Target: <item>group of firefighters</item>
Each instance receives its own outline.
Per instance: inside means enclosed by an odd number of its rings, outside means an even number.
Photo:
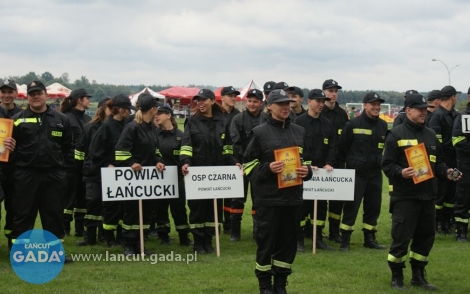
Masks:
[[[182,246],[192,246],[198,254],[214,253],[212,242],[215,231],[213,203],[209,200],[188,200],[189,217],[186,212],[184,177],[192,166],[238,165],[244,172],[244,198],[219,200],[218,213],[223,221],[223,231],[235,242],[241,240],[241,222],[247,195],[252,197],[253,237],[258,245],[255,270],[261,293],[285,293],[287,279],[297,252],[305,252],[304,238],[312,238],[313,203],[302,199],[302,185],[278,189],[277,175],[286,167],[284,162],[275,160],[274,150],[294,146],[299,148],[302,164],[296,171],[298,178],[309,179],[315,170],[355,169],[354,201],[318,201],[318,209],[315,247],[325,250],[336,250],[324,241],[323,231],[328,218],[329,228],[328,239],[339,244],[340,251],[350,251],[350,240],[359,210],[363,205],[364,248],[385,249],[375,238],[382,201],[382,170],[389,179],[390,209],[392,216],[392,242],[388,256],[393,288],[404,288],[403,270],[408,252],[413,273],[411,283],[429,290],[437,289],[424,278],[424,270],[436,233],[453,234],[455,228],[457,241],[467,242],[470,199],[465,192],[470,184],[470,145],[467,131],[462,129],[461,115],[454,110],[457,92],[452,86],[430,92],[427,99],[414,90],[406,90],[404,105],[391,131],[379,117],[382,98],[373,91],[363,96],[363,113],[351,119],[337,102],[338,92],[342,87],[333,79],[325,80],[321,88],[311,90],[307,95],[308,109],[302,108],[305,92],[284,82],[266,82],[262,90],[252,89],[247,92],[246,109],[241,112],[235,108],[236,97],[241,93],[233,87],[224,87],[221,92],[222,104],[216,103],[213,90],[203,89],[193,98],[195,102],[194,114],[185,121],[184,131],[179,130],[171,109],[146,92],[140,95],[135,108],[124,95],[101,99],[93,119],[84,113],[89,107],[91,96],[83,88],[74,89],[57,110],[48,107],[46,88],[41,81],[33,81],[27,86],[28,106],[24,111],[13,103],[17,93],[16,82],[8,78],[0,85],[1,97],[0,117],[11,118],[14,122],[12,138],[5,138],[3,144],[11,152],[9,161],[0,163],[2,194],[5,205],[5,231],[10,247],[21,234],[33,228],[39,210],[43,228],[61,239],[71,234],[71,223],[74,222],[74,235],[83,239],[76,244],[80,246],[95,245],[102,238],[108,247],[123,246],[126,255],[151,252],[139,245],[139,210],[137,201],[102,202],[100,168],[129,167],[136,172],[146,166],[153,166],[161,171],[168,165],[178,166],[179,199],[146,201],[143,207],[143,222],[147,237],[149,233],[158,237],[164,246],[170,243],[170,211]],[[405,149],[424,143],[434,177],[416,184],[412,181],[416,173],[406,160]],[[462,113],[470,114],[470,106]]]

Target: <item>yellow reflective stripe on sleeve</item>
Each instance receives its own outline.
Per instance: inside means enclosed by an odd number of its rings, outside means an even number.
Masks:
[[[393,185],[389,185],[389,192],[393,192]]]
[[[82,213],[86,213],[87,211],[84,207],[83,209],[79,208],[74,208],[73,212],[74,211],[75,212]]]
[[[117,229],[117,227],[118,225],[103,224],[103,229],[106,230],[113,230]]]
[[[412,258],[416,260],[423,261],[423,262],[427,261],[427,256],[422,255],[412,251],[410,251],[410,258]]]
[[[262,271],[266,272],[264,271],[270,271],[272,266],[270,265],[272,264],[266,265],[259,265],[257,262],[256,264],[256,270]]]
[[[342,131],[342,129],[338,129],[338,130],[337,134],[341,135]]]
[[[464,219],[457,217],[454,218],[456,222],[466,223],[467,224],[469,223],[469,219]],[[7,234],[6,230],[5,229],[5,234]]]
[[[41,123],[41,119],[39,117],[37,118],[21,118],[17,119],[14,123],[15,126],[17,126],[22,123]]]
[[[73,214],[73,210],[70,210],[64,209],[64,212],[62,213],[67,214]]]
[[[354,227],[353,226],[349,226],[344,224],[342,224],[340,225],[340,229],[342,229],[348,231],[353,231],[354,229]]]
[[[132,154],[130,152],[126,151],[115,151],[115,160],[122,161],[126,160],[132,157]]]
[[[370,135],[372,135],[372,131],[373,130],[369,129],[353,128],[353,134]]]
[[[403,140],[398,140],[397,143],[398,147],[413,146],[414,146],[418,145],[418,141],[415,139],[401,139]]]
[[[324,144],[328,144],[328,138],[324,138],[323,142]]]
[[[364,223],[363,226],[364,229],[369,230],[376,230],[377,227],[369,224]]]
[[[181,155],[188,155],[186,156],[192,157],[193,151],[192,153],[193,149],[192,146],[181,146],[180,156]]]
[[[290,269],[291,268],[291,264],[284,262],[276,260],[273,260],[272,262],[273,266],[277,266],[278,267]]]
[[[378,147],[379,149],[383,149],[384,147],[384,143],[378,143]]]
[[[443,206],[449,208],[454,208],[455,205],[451,203],[448,203],[444,202]]]
[[[245,172],[246,175],[249,175],[255,166],[260,163],[258,159],[256,159],[252,161],[247,163],[243,164],[243,168]]]
[[[225,133],[223,133],[222,135],[221,133],[221,138],[222,140],[225,139]]]
[[[395,263],[401,263],[405,261],[406,261],[406,256],[404,256],[405,259],[402,258],[404,257],[396,257],[390,254],[388,254],[388,261]]]
[[[329,218],[340,220],[341,219],[341,215],[336,214],[331,212],[328,213]]]
[[[430,162],[434,162],[435,164],[436,160],[436,156],[435,155],[431,155],[429,156]]]
[[[173,155],[175,155],[179,156],[181,152],[180,150],[174,150],[173,153]]]
[[[74,150],[74,156],[75,160],[79,160],[83,161],[85,158],[85,153],[78,150]]]
[[[222,154],[224,155],[233,154],[233,146],[231,145],[224,145],[223,148]]]
[[[444,208],[442,207],[444,206],[435,205],[435,209],[439,210]]]
[[[304,160],[303,165],[311,165],[312,162],[310,161],[305,161]]]
[[[454,146],[460,142],[464,141],[465,139],[466,141],[466,137],[464,136],[460,136],[456,137],[452,137],[452,145]]]
[[[303,154],[303,148],[302,147],[298,147],[299,149],[299,154]]]
[[[55,137],[62,137],[62,132],[56,131],[51,131],[51,135]]]

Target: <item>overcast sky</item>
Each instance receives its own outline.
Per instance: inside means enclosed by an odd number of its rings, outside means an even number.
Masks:
[[[261,85],[268,80],[283,81],[300,87],[319,88],[325,79],[335,78],[345,90],[389,90],[404,91],[411,88],[420,91],[439,89],[448,84],[448,74],[444,64],[430,60],[436,58],[445,62],[450,69],[459,64],[451,73],[451,82],[458,90],[466,92],[470,84],[470,3],[466,0],[372,0],[338,1],[334,0],[244,1],[173,1],[105,0],[55,1],[51,0],[13,1],[0,0],[1,21],[0,32],[0,77],[25,74],[32,70],[38,74],[49,71],[56,77],[67,71],[72,81],[84,76],[99,83],[124,84],[166,84],[177,85],[202,84],[218,86],[230,85],[241,87],[252,78]]]

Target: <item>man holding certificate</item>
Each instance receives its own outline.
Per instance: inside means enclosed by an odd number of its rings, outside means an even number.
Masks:
[[[425,278],[424,269],[427,264],[427,259],[434,242],[435,232],[435,214],[434,203],[437,193],[437,178],[443,179],[450,178],[449,173],[453,170],[444,165],[442,149],[434,131],[424,126],[428,105],[424,97],[419,94],[407,95],[405,103],[406,117],[404,123],[390,130],[387,135],[382,163],[382,169],[389,179],[390,203],[390,211],[392,215],[392,241],[388,257],[388,263],[392,273],[391,288],[404,289],[403,276],[403,270],[410,241],[410,262],[412,269],[411,285],[421,287],[428,290],[436,290],[435,286],[428,283]]]
[[[303,179],[312,177],[312,171],[310,166],[302,165],[302,154],[304,147],[304,129],[300,126],[291,123],[289,116],[290,112],[290,104],[293,100],[289,97],[285,90],[277,89],[268,94],[267,107],[270,113],[266,122],[253,129],[253,134],[244,154],[244,170],[251,183],[252,192],[255,196],[254,203],[257,208],[254,218],[254,231],[257,247],[255,273],[258,279],[261,293],[273,293],[272,275],[274,278],[274,293],[285,293],[285,289],[288,275],[292,273],[291,267],[296,255],[299,225],[302,208]]]

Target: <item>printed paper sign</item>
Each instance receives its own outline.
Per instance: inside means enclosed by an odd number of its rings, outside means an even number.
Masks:
[[[335,169],[332,171],[328,171],[325,169],[320,169],[317,171],[313,171],[313,175],[310,181],[304,181],[303,186],[304,190],[303,195],[303,200],[337,200],[350,201],[354,200],[355,169]]]

